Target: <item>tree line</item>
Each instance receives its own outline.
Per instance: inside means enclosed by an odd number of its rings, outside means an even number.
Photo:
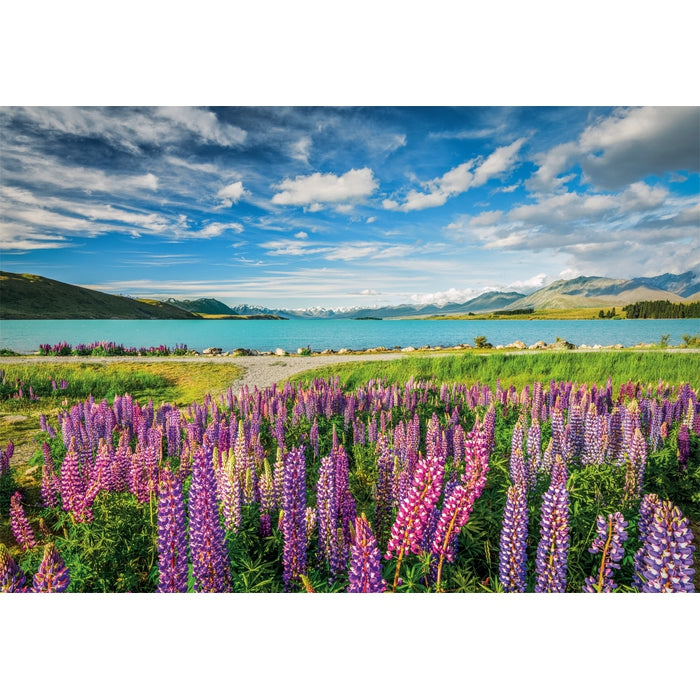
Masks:
[[[626,306],[622,309],[630,319],[666,319],[689,318],[700,318],[700,302],[679,303],[675,303],[665,300],[656,300],[654,301],[641,301],[635,302]]]

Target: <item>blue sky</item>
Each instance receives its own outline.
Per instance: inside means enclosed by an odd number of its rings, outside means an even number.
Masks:
[[[2,146],[1,219],[2,270],[34,273],[108,292],[155,297],[215,297],[231,304],[246,303],[275,307],[344,306],[459,301],[493,289],[530,291],[558,278],[585,275],[629,277],[700,269],[700,185],[698,180],[700,112],[697,108],[337,107],[297,108],[117,107],[13,107],[0,110]]]

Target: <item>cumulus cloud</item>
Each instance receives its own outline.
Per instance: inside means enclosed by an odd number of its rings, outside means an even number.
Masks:
[[[581,167],[584,180],[598,187],[613,190],[629,185],[651,175],[662,176],[670,172],[682,170],[697,172],[700,161],[700,107],[640,107],[619,109],[585,128],[577,140],[558,145],[534,158],[539,168],[526,184],[533,191],[554,191],[574,174],[565,175],[577,162]]]
[[[302,239],[303,240],[308,239],[308,235],[306,232],[302,231],[296,233],[294,237],[298,239]]]
[[[272,201],[275,204],[310,207],[319,207],[325,204],[346,205],[358,203],[368,197],[378,188],[379,184],[370,168],[365,167],[361,169],[352,169],[340,176],[330,173],[314,173],[308,176],[299,176],[293,179],[288,178],[273,187],[281,191],[273,196]]]
[[[221,188],[217,193],[217,198],[222,199],[222,205],[226,207],[230,207],[241,199],[246,192],[241,181],[238,181]]]
[[[465,192],[474,187],[480,187],[490,180],[504,175],[510,171],[516,162],[518,153],[526,139],[520,138],[507,146],[499,147],[483,160],[472,159],[458,165],[439,177],[429,181],[421,183],[422,190],[410,190],[405,196],[402,204],[390,198],[383,200],[383,207],[390,210],[399,209],[406,212],[441,206],[445,204],[449,198]]]

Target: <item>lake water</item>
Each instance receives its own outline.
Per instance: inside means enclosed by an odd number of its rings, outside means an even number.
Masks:
[[[463,343],[473,344],[475,336],[483,335],[494,345],[506,345],[520,339],[529,346],[540,340],[550,344],[559,337],[578,345],[622,345],[627,347],[641,343],[658,343],[662,335],[670,335],[669,344],[679,345],[684,334],[700,334],[700,319],[674,319],[670,320],[546,320],[465,321],[385,320],[381,321],[327,320],[245,321],[209,320],[194,321],[158,320],[125,321],[119,320],[84,320],[0,321],[0,347],[26,353],[37,351],[40,344],[65,342],[73,345],[106,340],[129,347],[148,347],[162,344],[172,348],[177,344],[185,344],[189,348],[201,352],[206,347],[221,347],[225,352],[238,348],[247,348],[263,351],[274,351],[277,347],[294,354],[298,348],[309,345],[313,351],[347,349],[358,350],[384,346],[390,350],[396,347],[451,346]]]

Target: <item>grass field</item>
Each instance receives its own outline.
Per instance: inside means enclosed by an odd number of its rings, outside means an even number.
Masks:
[[[381,378],[387,382],[406,382],[410,377],[438,382],[472,384],[478,381],[494,387],[498,378],[504,388],[512,384],[519,389],[534,382],[569,381],[604,386],[609,376],[615,388],[627,381],[656,384],[661,380],[672,385],[688,382],[696,389],[700,384],[700,353],[671,353],[660,351],[622,351],[599,352],[567,352],[508,354],[494,352],[451,354],[440,357],[418,356],[392,361],[378,361],[342,364],[296,375],[291,379],[305,381],[318,377],[339,376],[343,384],[352,389],[373,378]]]
[[[111,402],[115,395],[129,394],[140,402],[147,402],[151,398],[156,406],[163,402],[185,405],[202,400],[208,393],[215,397],[243,374],[242,370],[234,365],[203,362],[86,362],[77,364],[53,363],[0,364],[0,444],[5,445],[10,439],[15,443],[18,463],[31,455],[35,448],[32,437],[40,431],[40,415],[54,416],[60,408],[72,405],[91,396],[100,402],[104,397]],[[22,382],[23,398],[13,398],[18,392],[18,382]],[[34,401],[28,397],[30,386],[37,397]],[[56,381],[57,389],[53,389],[52,380]],[[61,388],[60,381],[65,381],[65,389]]]

